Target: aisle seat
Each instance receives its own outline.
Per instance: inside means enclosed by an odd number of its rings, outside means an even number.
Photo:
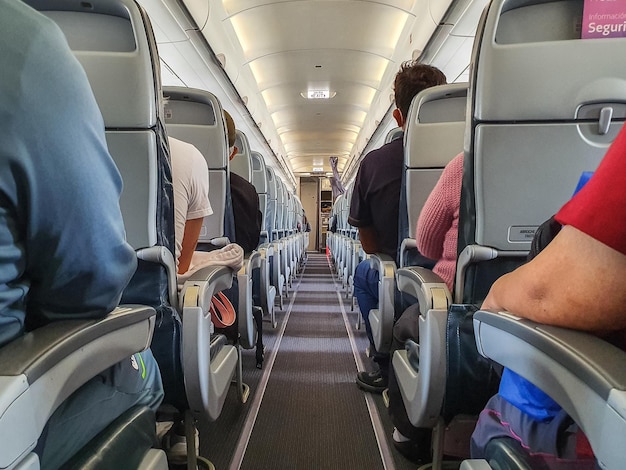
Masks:
[[[480,41],[474,48],[472,131],[467,156],[472,158],[477,169],[465,175],[468,191],[461,205],[471,228],[464,233],[465,250],[460,257],[464,268],[457,273],[457,295],[467,299],[484,297],[493,276],[486,269],[500,268],[511,259],[523,260],[537,227],[555,213],[572,195],[582,174],[594,171],[626,119],[626,65],[613,59],[624,46],[624,38],[583,40],[578,26],[582,22],[583,2],[578,0],[548,1],[522,1],[498,0],[486,9],[478,29]],[[622,387],[613,384],[605,388],[599,405],[597,395],[599,388],[592,375],[586,375],[569,389],[562,388],[572,375],[546,365],[544,341],[553,342],[547,335],[563,339],[562,344],[550,350],[548,359],[569,367],[559,355],[568,348],[568,357],[576,357],[573,348],[579,346],[586,351],[588,340],[546,327],[478,313],[475,318],[478,346],[481,353],[527,377],[559,401],[585,431],[604,468],[619,468],[621,449],[610,437],[621,426],[604,411],[608,394],[620,395]],[[482,344],[487,338],[487,330],[493,331],[493,340],[510,342],[526,363],[523,367]],[[536,86],[536,80],[518,80],[515,86],[507,81],[519,76],[540,77],[541,87]],[[519,347],[519,340],[511,338],[527,330],[521,341],[530,343]],[[612,360],[602,360],[602,370],[610,369]],[[483,322],[503,331],[498,332],[482,326]],[[606,420],[602,425],[593,421],[600,417]],[[493,465],[510,465],[506,460]],[[551,28],[542,28],[539,24],[550,24]],[[578,57],[586,57],[582,67]],[[502,206],[502,199],[511,202]],[[540,337],[535,345],[535,333]]]
[[[209,197],[214,213],[204,219],[203,225],[218,222],[212,217],[216,214],[223,214],[222,232],[216,232],[215,227],[207,225],[207,237],[202,241],[208,241],[213,247],[225,245],[232,237],[227,234],[227,227],[232,225],[232,233],[234,233],[234,223],[230,203],[230,189],[228,175],[228,143],[226,139],[226,125],[221,104],[215,95],[207,91],[182,87],[165,87],[162,92],[168,99],[166,109],[166,123],[168,134],[193,145],[203,154],[209,169]],[[235,349],[237,358],[236,363],[237,382],[240,400],[245,403],[249,395],[249,388],[243,381],[241,352],[239,345],[249,350],[255,346],[256,331],[252,314],[252,293],[249,281],[239,279],[239,275],[231,271],[231,277],[225,288],[231,287],[233,274],[237,275],[239,282],[239,308],[237,308],[239,336]]]

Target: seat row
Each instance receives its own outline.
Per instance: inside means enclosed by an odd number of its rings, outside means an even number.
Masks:
[[[587,435],[601,468],[619,468],[624,454],[613,434],[626,425],[625,409],[617,404],[624,396],[623,353],[597,338],[556,328],[547,328],[504,314],[480,311],[473,316],[476,338],[475,353],[465,357],[453,356],[448,340],[452,324],[451,307],[458,304],[480,306],[494,280],[525,262],[536,228],[553,215],[571,197],[582,175],[595,169],[624,123],[626,67],[611,59],[625,39],[583,40],[571,25],[581,21],[583,3],[575,1],[526,1],[494,0],[486,7],[476,33],[470,83],[428,88],[414,98],[403,138],[405,155],[399,232],[405,236],[396,261],[380,255],[369,255],[371,266],[379,271],[379,308],[368,313],[377,350],[390,351],[394,321],[394,297],[396,289],[417,299],[420,306],[418,368],[410,350],[394,351],[392,362],[408,418],[414,426],[433,429],[433,468],[441,468],[443,455],[468,457],[470,431],[491,390],[480,390],[480,374],[470,382],[459,382],[462,369],[484,369],[479,353],[530,379],[562,405]],[[453,292],[432,272],[411,262],[411,250],[416,246],[414,230],[421,208],[446,163],[460,151],[465,152],[459,221],[457,269]],[[338,275],[345,280],[355,273],[350,246],[356,246],[355,235],[347,225],[348,196],[336,202],[337,229],[330,244]],[[496,468],[524,468],[521,460],[501,462],[515,452],[500,452],[491,463]],[[490,468],[486,462],[467,461],[462,468]],[[586,57],[593,63],[581,68],[577,57]]]
[[[241,348],[253,348],[256,334],[251,309],[262,308],[275,325],[275,291],[282,298],[303,260],[306,235],[297,229],[302,226],[303,208],[295,196],[289,193],[259,153],[250,151],[244,134],[237,135],[249,169],[245,178],[256,186],[264,219],[264,242],[252,253],[239,274],[227,266],[207,266],[195,272],[178,287],[174,254],[174,218],[172,179],[167,134],[193,144],[205,157],[209,170],[210,198],[213,214],[205,219],[199,243],[223,246],[233,229],[228,187],[228,147],[221,103],[210,92],[174,88],[162,89],[157,47],[147,13],[133,0],[95,0],[90,2],[44,1],[32,0],[25,2],[53,20],[65,35],[69,45],[86,73],[105,123],[107,144],[125,185],[120,201],[128,243],[135,249],[139,265],[122,298],[123,305],[99,322],[88,321],[49,325],[1,349],[3,368],[0,381],[0,427],[4,436],[14,436],[0,444],[1,468],[39,468],[38,458],[34,449],[46,423],[58,405],[93,376],[134,353],[150,347],[160,367],[165,393],[164,402],[183,412],[188,436],[193,436],[194,423],[215,420],[220,414],[232,381],[236,375],[241,402],[248,398],[241,372]],[[119,459],[138,429],[154,437],[155,421],[131,410],[104,431],[69,464],[72,468],[87,468],[95,455],[103,467]],[[208,310],[214,293],[230,288],[236,276],[239,281],[239,341],[233,345],[215,333]],[[138,468],[167,469],[167,460],[154,439],[143,440],[144,455]],[[252,270],[260,268],[258,306],[252,298]],[[190,465],[196,466],[195,439],[187,439]],[[13,360],[17,356],[25,358],[19,365]],[[162,95],[170,97],[163,107]]]

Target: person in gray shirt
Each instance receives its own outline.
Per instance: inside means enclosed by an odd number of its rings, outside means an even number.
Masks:
[[[22,3],[14,0],[0,0],[0,177],[0,346],[49,322],[70,319],[102,318],[118,305],[122,292],[136,269],[136,255],[126,240],[119,202],[122,185],[121,177],[107,149],[103,120],[83,69],[72,54],[62,33],[54,22]],[[164,394],[157,364],[149,350],[125,360],[86,383],[55,411],[37,445],[43,468],[57,468],[124,411],[137,404],[158,408]]]

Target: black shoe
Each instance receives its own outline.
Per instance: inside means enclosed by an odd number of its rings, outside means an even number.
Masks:
[[[401,454],[410,461],[420,466],[431,462],[430,450],[430,446],[426,445],[427,446],[422,445],[418,442],[410,440],[410,441],[399,442],[392,439],[393,444],[396,449]]]
[[[359,387],[367,391],[374,393],[381,393],[387,388],[388,384],[388,379],[382,376],[382,374],[380,370],[373,372],[359,372],[357,375],[356,382]]]

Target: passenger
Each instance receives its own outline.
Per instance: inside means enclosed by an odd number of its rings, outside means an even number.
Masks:
[[[204,218],[213,213],[209,198],[209,185],[208,168],[205,158],[197,148],[191,144],[176,139],[168,136],[172,169],[172,180],[174,192],[174,198],[176,257],[179,287],[196,271],[203,267],[211,265],[227,265],[236,271],[240,269],[243,263],[243,251],[240,246],[232,243],[212,252],[195,251],[198,241]]]
[[[437,260],[432,270],[436,274],[446,283],[448,288],[452,293],[456,270],[459,216],[464,154],[461,152],[446,165],[438,181],[421,210],[416,227],[416,237],[417,247],[420,253],[431,259]]]
[[[563,227],[545,249],[525,265],[498,279],[493,285],[482,305],[483,309],[511,312],[518,316],[541,323],[586,331],[602,336],[609,334],[618,337],[626,330],[626,315],[624,308],[626,297],[623,281],[626,275],[626,226],[624,222],[626,207],[626,127],[624,127],[589,181],[554,217]],[[559,405],[535,386],[505,368],[498,393],[490,400],[481,414],[471,442],[471,453],[474,458],[484,458],[487,443],[494,438],[509,437],[518,441],[531,452],[563,458],[576,458],[576,427]]]
[[[177,273],[182,274],[188,271],[198,241],[204,218],[213,213],[209,200],[209,186],[208,167],[205,159],[199,150],[191,144],[176,139],[168,136],[172,169],[172,180],[174,193],[175,230]]]
[[[194,271],[205,266],[218,264],[230,266],[237,271],[243,264],[243,249],[234,243],[210,252],[195,252],[204,218],[213,213],[209,199],[209,176],[207,163],[201,152],[193,145],[168,136],[172,169],[172,179],[174,194],[176,257],[179,288]],[[176,415],[170,429],[163,437],[163,444],[169,463],[173,465],[184,465],[187,460],[187,442],[185,436],[184,416]],[[197,440],[197,430],[195,430]]]
[[[237,244],[243,248],[244,254],[249,254],[259,246],[262,218],[262,214],[259,208],[259,198],[255,188],[252,184],[237,174],[230,172],[230,186],[235,228],[235,237]],[[257,330],[256,357],[256,364],[258,368],[262,367],[264,349],[262,339],[263,326],[262,321],[262,313],[258,309],[252,308]],[[236,157],[239,149],[235,146],[236,138],[236,130],[234,121],[228,112],[224,111],[227,128],[228,143],[230,151],[229,161]],[[253,304],[260,305],[260,268],[255,268],[252,274],[252,286]],[[238,285],[235,279],[233,287],[225,292],[237,312],[239,311],[238,292]],[[220,330],[233,341],[237,341],[238,335],[238,316],[231,327]]]
[[[235,242],[242,247],[245,254],[249,254],[257,248],[259,244],[262,219],[262,214],[259,208],[259,199],[255,187],[245,179],[230,171],[230,179],[231,197],[234,216],[235,230]],[[229,161],[236,157],[238,150],[235,145],[236,135],[236,131],[234,121],[228,112],[224,111],[224,115],[226,120],[228,133],[228,141],[230,152]]]
[[[70,50],[62,33],[54,22],[19,1],[0,0],[0,67],[3,76],[0,89],[0,175],[0,345],[4,345],[28,331],[58,320],[101,318],[117,306],[123,291],[136,269],[136,254],[126,241],[119,201],[122,185],[121,177],[107,149],[103,120],[84,71]],[[163,397],[160,373],[151,352],[147,350],[121,362],[87,382],[58,407],[48,422],[36,448],[42,468],[57,469],[123,412],[136,405],[146,405],[156,410]]]
[[[398,230],[399,208],[403,161],[403,139],[398,139],[367,154],[361,163],[357,175],[352,196],[348,221],[352,225],[358,227],[361,245],[366,253],[383,253],[396,260],[398,248]],[[373,372],[359,372],[356,381],[359,386],[368,391],[380,393],[387,387],[389,355],[376,352],[369,320],[369,311],[378,307],[378,272],[369,268],[369,260],[364,260],[357,266],[354,277],[354,291],[365,325],[374,362],[378,364],[379,369]],[[396,107],[392,114],[399,125],[404,131],[406,118],[413,97],[426,88],[446,83],[446,77],[438,68],[410,61],[403,63],[395,78],[394,89]]]
[[[460,200],[463,172],[463,152],[448,163],[424,205],[419,216],[416,228],[416,238],[418,251],[429,258],[438,260],[432,270],[441,277],[452,292],[456,270]],[[389,412],[395,427],[393,435],[394,446],[405,456],[416,463],[426,463],[430,461],[430,455],[432,428],[416,428],[409,421],[392,366],[389,373]],[[407,308],[394,325],[391,357],[395,350],[404,349],[408,338],[419,343],[419,303]]]

